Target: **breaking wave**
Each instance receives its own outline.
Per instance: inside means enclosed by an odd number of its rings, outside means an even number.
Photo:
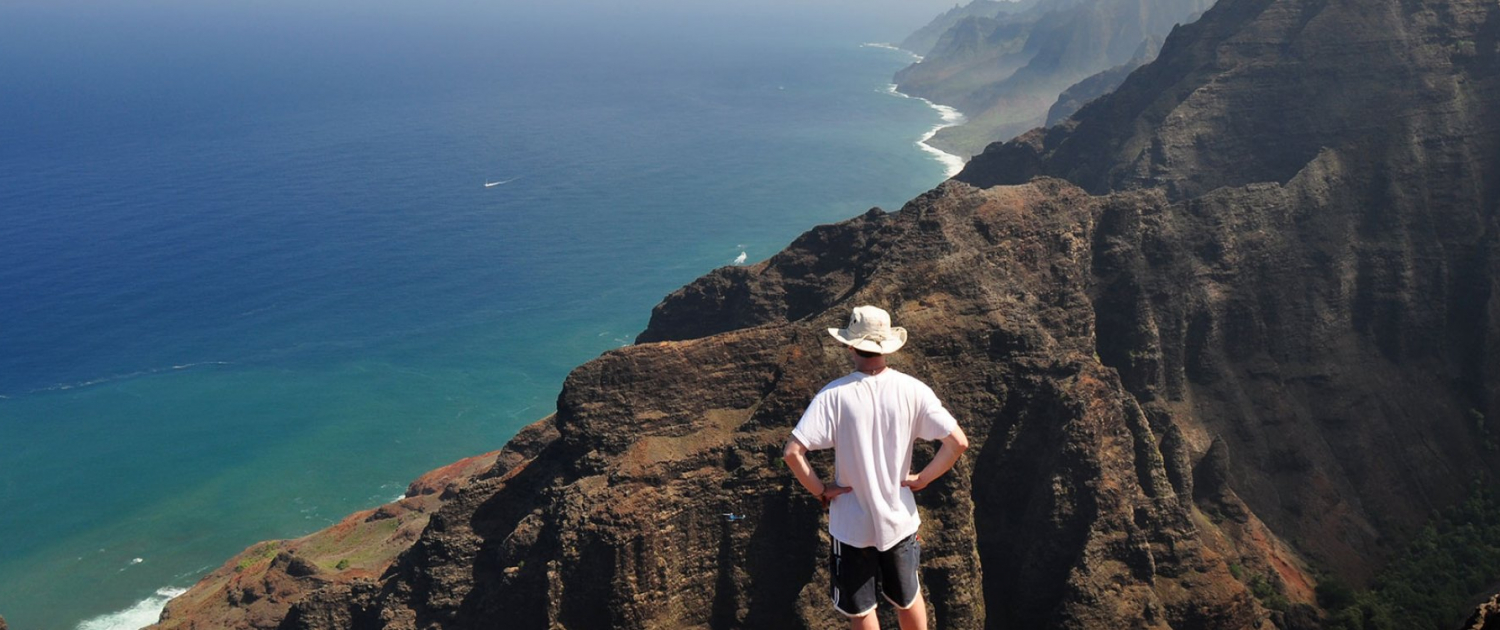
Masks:
[[[156,623],[169,600],[186,592],[185,588],[165,587],[158,590],[151,596],[121,611],[99,616],[82,622],[78,625],[76,630],[137,630]]]

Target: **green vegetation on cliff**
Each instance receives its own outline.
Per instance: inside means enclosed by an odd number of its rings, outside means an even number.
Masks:
[[[1418,534],[1404,551],[1379,574],[1368,590],[1357,592],[1336,581],[1326,581],[1318,587],[1319,601],[1330,613],[1325,629],[1335,630],[1448,630],[1473,607],[1473,598],[1487,589],[1500,577],[1500,502],[1491,490],[1477,484],[1468,500],[1441,513]]]

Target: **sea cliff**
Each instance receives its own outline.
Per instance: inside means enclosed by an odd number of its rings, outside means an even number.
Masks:
[[[930,382],[971,436],[972,447],[952,473],[920,494],[925,579],[934,628],[1312,628],[1318,625],[1317,584],[1330,576],[1362,585],[1437,508],[1458,502],[1475,478],[1496,479],[1500,362],[1500,7],[1491,2],[1223,0],[1193,24],[1173,29],[1157,58],[1063,124],[992,145],[955,178],[890,213],[876,209],[841,223],[815,228],[760,265],[719,269],[664,298],[636,342],[573,370],[559,395],[556,413],[525,429],[506,449],[451,476],[419,509],[377,545],[390,551],[359,566],[309,560],[310,541],[336,536],[337,529],[236,559],[167,608],[166,627],[389,628],[546,628],[823,628],[840,622],[826,604],[822,511],[780,464],[779,451],[802,408],[821,385],[849,369],[842,351],[824,332],[860,303],[882,304],[912,336],[892,365]],[[251,592],[275,591],[277,613],[231,619]]]

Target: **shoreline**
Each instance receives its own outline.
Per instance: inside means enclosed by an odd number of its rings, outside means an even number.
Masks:
[[[913,58],[915,62],[920,62],[925,58],[913,52],[899,47],[893,44],[877,42],[869,42],[861,45],[861,47],[867,47],[878,48],[900,52],[908,55]]]
[[[909,95],[899,91],[897,84],[889,84],[887,90],[891,94],[904,98],[920,100],[939,113],[942,121],[924,134],[915,144],[945,166],[945,178],[950,178],[961,172],[967,162],[963,157],[943,151],[928,142],[942,129],[962,125],[967,121],[964,114],[955,108],[933,102],[926,98]]]
[[[932,128],[919,139],[916,144],[922,150],[945,166],[945,178],[950,178],[961,172],[967,160],[961,156],[946,152],[929,143],[941,129],[962,125],[967,121],[965,115],[954,107],[935,103],[928,99],[900,92],[896,84],[892,83],[887,86],[888,93],[904,98],[920,100],[939,113],[942,122]],[[879,48],[903,53],[911,57],[915,63],[920,63],[925,58],[913,52],[888,43],[864,43],[861,47]]]

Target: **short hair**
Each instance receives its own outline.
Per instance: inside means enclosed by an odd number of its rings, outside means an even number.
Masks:
[[[882,353],[878,352],[874,352],[862,350],[857,348],[853,348],[853,346],[849,346],[855,351],[855,353],[859,356],[866,358],[872,358],[882,356]]]

